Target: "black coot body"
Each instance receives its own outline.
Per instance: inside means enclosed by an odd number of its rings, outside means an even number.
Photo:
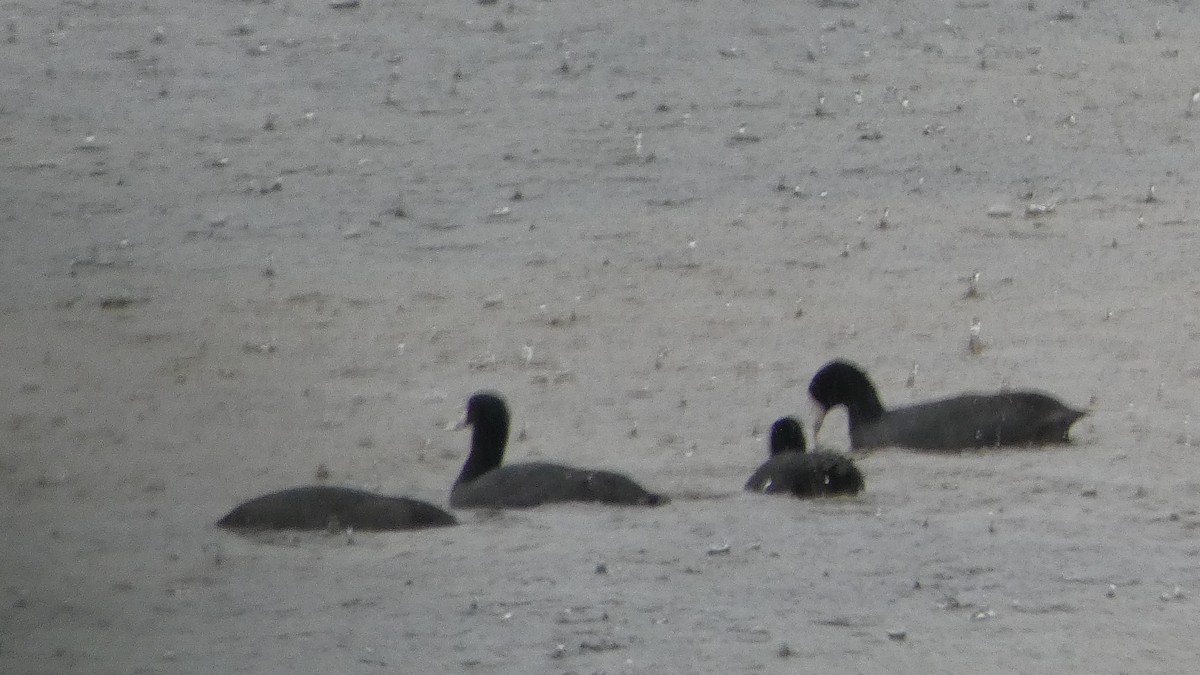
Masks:
[[[846,361],[833,361],[821,368],[809,384],[809,394],[823,410],[822,418],[833,406],[846,405],[852,449],[867,449],[891,446],[928,450],[952,451],[972,448],[1043,445],[1069,442],[1069,428],[1087,413],[1070,408],[1051,396],[1035,391],[1018,391],[989,394],[969,393],[950,398],[888,410],[884,408],[870,380],[860,368]]]
[[[352,528],[358,530],[402,530],[453,525],[457,522],[452,515],[431,504],[410,498],[387,496],[351,488],[327,486],[303,486],[288,489],[254,498],[236,507],[217,522],[218,526],[233,529],[274,530],[309,530],[333,528]]]
[[[639,505],[652,506],[666,503],[666,497],[649,492],[625,475],[609,471],[579,468],[543,462],[517,463],[501,466],[509,432],[509,412],[503,399],[497,394],[484,392],[473,395],[467,403],[466,424],[473,427],[470,453],[451,491],[450,506],[457,508],[522,508],[557,502],[598,502],[621,505]]]
[[[770,435],[770,458],[755,471],[745,484],[745,490],[775,494],[789,494],[802,498],[842,494],[856,494],[866,486],[863,476],[851,459],[839,454],[830,452],[819,452],[807,453],[802,427],[798,421],[791,417],[784,417],[774,422]]]

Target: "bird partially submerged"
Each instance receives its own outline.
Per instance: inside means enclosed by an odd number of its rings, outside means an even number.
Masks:
[[[855,494],[865,488],[865,482],[862,475],[851,459],[840,454],[831,452],[806,452],[806,444],[801,424],[794,417],[782,417],[773,424],[770,433],[770,458],[751,475],[744,487],[749,491],[777,494],[788,494],[803,498],[842,494]]]
[[[453,525],[457,522],[452,515],[429,503],[406,497],[382,495],[353,488],[330,486],[299,486],[264,495],[242,503],[218,520],[216,525],[230,529],[267,530],[306,530],[351,528],[358,530],[404,530]]]

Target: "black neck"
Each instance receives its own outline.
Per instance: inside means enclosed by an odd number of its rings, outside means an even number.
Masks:
[[[468,482],[498,467],[502,461],[509,432],[509,421],[505,414],[487,414],[472,422],[471,451],[457,480],[458,483]]]
[[[886,412],[874,388],[868,382],[865,387],[858,390],[852,400],[847,401],[848,419],[850,425],[871,423],[879,419]]]

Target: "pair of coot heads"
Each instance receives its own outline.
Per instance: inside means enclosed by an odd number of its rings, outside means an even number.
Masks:
[[[971,393],[890,410],[885,408],[867,374],[855,364],[837,359],[821,367],[810,382],[809,394],[822,410],[813,431],[816,436],[827,413],[835,407],[846,406],[851,450],[863,450],[892,446],[931,451],[959,451],[974,448],[1042,445],[1068,442],[1070,427],[1087,413],[1066,406],[1049,395],[1031,390],[993,393]],[[806,497],[858,493],[865,485],[861,472],[847,456],[829,452],[805,453],[804,431],[796,419],[785,416],[773,425],[770,438],[771,457],[746,481],[746,490]]]
[[[1068,442],[1070,427],[1087,413],[1069,407],[1049,395],[1034,391],[1004,391],[996,393],[968,393],[953,397],[886,410],[866,373],[852,362],[837,360],[824,365],[811,380],[808,392],[822,410],[813,432],[819,433],[822,421],[829,410],[838,406],[846,406],[851,449],[861,450],[892,446],[931,451],[959,451],[973,448],[1035,446]]]
[[[451,491],[450,506],[457,508],[523,508],[558,502],[593,502],[637,506],[655,506],[668,502],[664,496],[648,491],[629,477],[612,471],[580,468],[546,462],[524,462],[501,465],[509,434],[510,416],[504,400],[496,393],[480,392],[469,398],[464,424],[473,427],[470,453]],[[221,527],[268,530],[297,529],[352,528],[362,530],[399,530],[452,525],[457,522],[452,515],[429,503],[405,497],[383,495],[351,488],[327,486],[301,486],[262,496],[241,504],[218,521]]]

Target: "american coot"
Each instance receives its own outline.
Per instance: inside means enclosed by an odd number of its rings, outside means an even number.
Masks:
[[[1026,446],[1068,442],[1070,426],[1087,413],[1067,407],[1052,396],[1027,390],[991,394],[969,393],[951,398],[887,410],[882,405],[874,387],[864,372],[852,363],[838,360],[828,363],[817,372],[809,386],[809,393],[822,409],[821,420],[831,407],[843,405],[847,406],[851,448],[858,449],[898,446],[917,449],[950,451],[971,448],[1007,446]],[[819,419],[813,434],[820,432]]]
[[[745,490],[776,494],[789,494],[803,498],[840,494],[855,494],[865,488],[863,476],[852,460],[840,454],[829,452],[806,453],[806,445],[801,425],[794,417],[782,417],[773,424],[770,434],[770,458],[755,471],[746,483]]]
[[[254,498],[236,507],[217,522],[218,526],[235,529],[280,530],[286,529],[307,530],[333,528],[351,528],[359,530],[402,530],[453,525],[457,522],[452,515],[434,505],[414,499],[381,495],[353,488],[326,486],[303,486],[288,489]]]
[[[650,493],[625,475],[608,471],[578,468],[543,462],[530,462],[501,465],[509,433],[509,412],[503,399],[498,394],[483,392],[474,395],[468,400],[465,423],[473,427],[470,453],[451,491],[450,505],[457,508],[521,508],[556,502],[600,502],[624,505],[659,505],[668,501],[664,496]]]

